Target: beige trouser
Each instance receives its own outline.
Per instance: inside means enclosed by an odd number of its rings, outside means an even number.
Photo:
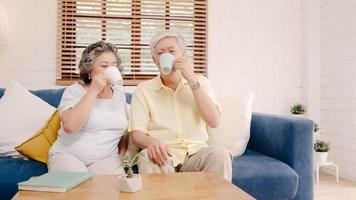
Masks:
[[[183,172],[208,171],[215,173],[225,178],[226,180],[231,181],[232,177],[232,157],[229,151],[224,147],[218,146],[202,147],[197,153],[190,156],[187,156],[181,166],[174,168],[172,159],[168,164],[163,167],[160,167],[150,160],[147,153],[147,149],[141,150],[142,154],[139,158],[138,164],[139,172],[142,173],[172,173],[176,171]]]
[[[123,168],[119,157],[111,157],[101,160],[89,165],[85,165],[84,163],[74,156],[69,154],[63,154],[59,153],[52,156],[50,156],[48,163],[48,170],[50,171],[54,170],[59,171],[67,171],[86,172],[90,172],[94,174],[95,175],[110,175],[123,174],[125,173]]]

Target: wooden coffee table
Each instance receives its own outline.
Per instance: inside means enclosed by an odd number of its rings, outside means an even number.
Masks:
[[[97,176],[64,193],[37,192],[29,191],[20,191],[14,196],[13,200],[28,200],[32,199],[45,200],[61,200],[65,199],[96,200],[118,200],[116,199],[125,200],[136,200],[150,199],[154,200],[161,199],[169,200],[182,199],[186,200],[209,199],[228,199],[251,200],[255,199],[239,188],[218,176],[209,172],[183,172],[185,173],[162,174],[143,174],[143,189],[135,193],[120,193],[117,187],[117,180],[116,176]]]

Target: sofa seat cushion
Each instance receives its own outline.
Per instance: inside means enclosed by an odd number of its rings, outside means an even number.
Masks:
[[[280,161],[270,157],[266,156],[254,151],[247,149],[245,153],[241,156],[234,158],[233,163],[233,175],[232,182],[239,187],[251,195],[260,200],[264,200],[291,199],[296,195],[298,184],[298,176],[296,172],[290,167],[286,164]]]
[[[29,160],[25,160],[20,158],[4,157],[0,157],[0,164],[1,168],[0,173],[0,199],[11,199],[15,194],[18,190],[17,183],[23,181],[27,180],[33,176],[38,176],[43,174],[47,172],[47,165],[36,161]]]

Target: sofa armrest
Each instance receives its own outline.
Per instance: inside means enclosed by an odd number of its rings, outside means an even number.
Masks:
[[[277,159],[285,163],[295,170],[299,177],[299,183],[296,199],[313,199],[313,189],[309,189],[313,187],[313,121],[304,118],[292,117],[285,117],[273,115],[257,113],[253,113],[251,124],[251,134],[248,146],[251,149],[260,153]],[[302,194],[303,198],[299,197],[297,196]]]

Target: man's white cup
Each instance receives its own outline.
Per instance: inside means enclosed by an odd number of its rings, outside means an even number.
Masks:
[[[161,69],[163,74],[167,75],[171,73],[172,71],[173,66],[175,61],[175,57],[172,54],[168,53],[164,53],[159,57],[159,61]]]
[[[115,85],[123,85],[124,81],[123,80],[120,72],[116,66],[109,66],[109,67],[105,69],[104,73],[105,75],[109,80],[110,84]]]

